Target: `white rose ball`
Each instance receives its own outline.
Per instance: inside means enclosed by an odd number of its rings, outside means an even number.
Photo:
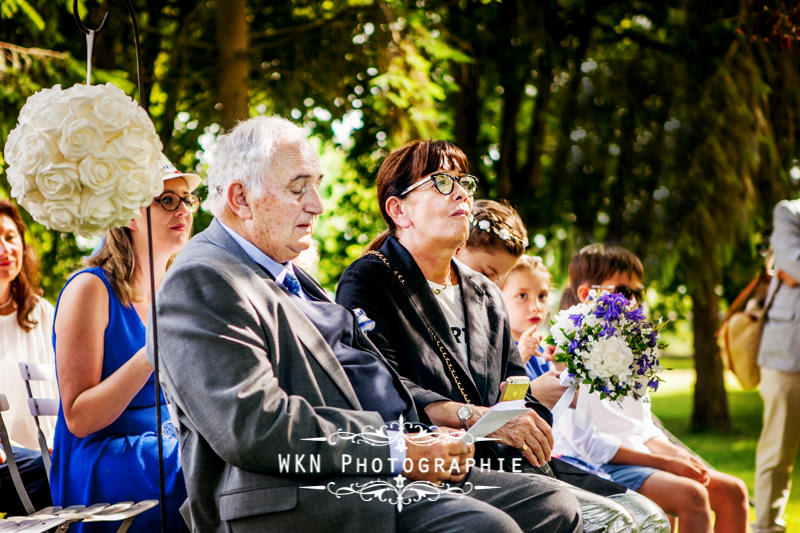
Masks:
[[[79,161],[90,154],[100,150],[105,143],[104,137],[102,132],[95,122],[88,118],[78,117],[70,113],[65,122],[58,145],[65,158],[75,161]]]
[[[111,84],[100,86],[78,84],[64,91],[58,86],[40,91],[29,98],[20,113],[18,126],[9,134],[4,151],[9,166],[7,173],[12,195],[40,222],[55,230],[90,235],[128,222],[162,190],[158,160],[163,146],[146,112],[122,91]]]
[[[58,200],[75,195],[79,192],[78,167],[73,163],[63,163],[53,164],[51,163],[41,168],[36,176],[36,185],[46,200]]]

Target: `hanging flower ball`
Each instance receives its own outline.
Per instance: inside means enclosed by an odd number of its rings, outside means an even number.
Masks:
[[[58,85],[40,91],[28,98],[20,113],[17,126],[9,133],[4,152],[11,194],[38,222],[54,230],[90,236],[126,224],[138,215],[140,208],[149,204],[162,190],[159,162],[162,144],[147,113],[118,87],[108,83],[104,85],[89,85],[77,84],[65,90]]]

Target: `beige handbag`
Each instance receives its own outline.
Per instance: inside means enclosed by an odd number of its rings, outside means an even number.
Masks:
[[[745,390],[756,389],[760,380],[760,371],[757,361],[764,324],[775,293],[767,300],[768,291],[773,272],[768,265],[751,281],[732,303],[726,317],[717,333],[717,341],[724,367],[732,371]]]

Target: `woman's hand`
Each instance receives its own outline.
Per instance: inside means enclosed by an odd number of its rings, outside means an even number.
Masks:
[[[458,410],[466,404],[453,401],[430,402],[424,409],[426,414],[433,424],[453,428],[460,428],[460,420],[458,417]],[[487,407],[471,405],[472,415],[467,423],[470,427],[482,416],[490,409]]]
[[[552,429],[533,409],[512,419],[497,431],[486,436],[495,439],[500,443],[519,449],[532,466],[540,466],[550,460],[553,443]]]
[[[551,369],[531,382],[531,391],[532,395],[549,409],[552,409],[553,407],[567,389],[567,387],[561,386],[559,377],[562,371]]]

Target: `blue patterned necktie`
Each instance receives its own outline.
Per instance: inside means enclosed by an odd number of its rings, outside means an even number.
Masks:
[[[283,286],[292,294],[299,297],[300,295],[300,285],[298,280],[291,271],[286,270],[282,283]]]

